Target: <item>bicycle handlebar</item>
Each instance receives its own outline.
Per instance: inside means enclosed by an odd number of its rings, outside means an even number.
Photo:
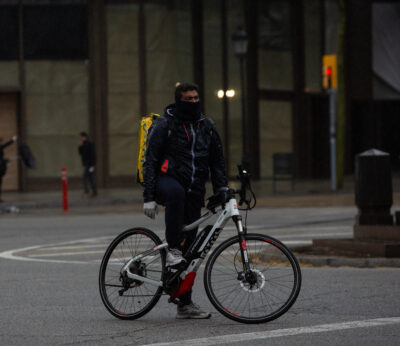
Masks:
[[[243,168],[241,164],[237,164],[239,175],[238,177],[241,183],[240,196],[239,206],[240,205],[242,205],[245,201],[249,208],[249,205],[250,201],[246,201],[246,191],[248,188],[251,192],[250,177],[250,176],[248,172],[244,169]]]
[[[239,176],[238,177],[241,183],[241,189],[230,189],[226,191],[222,191],[208,198],[207,209],[212,210],[218,206],[223,205],[231,199],[236,194],[240,194],[239,206],[243,205],[244,202],[247,206],[246,208],[240,210],[248,210],[254,208],[256,202],[256,198],[254,193],[252,190],[250,182],[250,174],[243,168],[241,164],[237,164]],[[246,200],[246,193],[248,189],[251,194],[250,198]],[[252,197],[254,203],[251,207]]]

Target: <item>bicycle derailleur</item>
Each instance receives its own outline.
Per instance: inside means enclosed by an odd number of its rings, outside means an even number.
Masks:
[[[144,283],[142,281],[129,278],[126,271],[122,271],[119,279],[121,283],[123,288],[119,291],[119,295],[122,296],[124,292],[125,292],[131,288],[140,286]],[[144,264],[139,261],[135,261],[130,265],[129,270],[132,274],[140,275],[145,277],[147,274],[146,268]]]

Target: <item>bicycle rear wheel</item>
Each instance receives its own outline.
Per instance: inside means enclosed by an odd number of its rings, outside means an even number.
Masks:
[[[205,290],[210,300],[217,310],[230,319],[244,323],[259,323],[271,321],[282,315],[294,304],[300,291],[301,283],[301,272],[297,260],[287,247],[277,240],[271,237],[259,234],[249,234],[245,236],[250,267],[250,274],[244,273],[241,251],[238,237],[233,237],[220,244],[210,256],[205,269],[204,276]]]
[[[161,297],[163,288],[142,281],[129,278],[123,268],[129,260],[135,256],[162,243],[156,233],[144,228],[134,228],[126,231],[117,236],[109,246],[105,253],[100,267],[99,280],[99,288],[102,301],[109,312],[116,317],[122,319],[135,319],[141,317],[152,309]],[[165,250],[161,249],[146,256],[139,260],[132,263],[129,270],[133,273],[152,280],[163,281],[165,264]]]

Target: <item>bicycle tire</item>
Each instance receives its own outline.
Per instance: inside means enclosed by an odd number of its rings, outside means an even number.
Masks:
[[[137,255],[160,244],[161,240],[154,232],[145,228],[132,228],[121,233],[113,240],[107,249],[101,263],[99,274],[99,288],[101,298],[105,306],[110,313],[117,318],[130,320],[138,318],[146,314],[156,305],[162,294],[163,288],[151,285],[147,283],[133,280],[128,278],[121,270],[128,260]],[[152,263],[143,266],[143,262],[137,262],[131,271],[135,271],[145,277],[159,281],[163,281],[165,273],[165,249],[159,250],[160,257],[155,257],[157,263]]]
[[[230,238],[220,244],[210,256],[205,267],[204,276],[205,290],[211,302],[217,310],[225,316],[233,320],[244,323],[264,323],[275,319],[287,312],[297,299],[301,286],[301,271],[296,258],[286,246],[276,239],[269,236],[258,234],[249,234],[245,235],[247,245],[248,257],[251,270],[254,275],[254,280],[251,285],[244,277],[241,253],[238,235]]]

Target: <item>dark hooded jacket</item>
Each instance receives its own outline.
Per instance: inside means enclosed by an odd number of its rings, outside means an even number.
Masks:
[[[205,191],[205,184],[211,172],[211,180],[215,191],[222,187],[228,186],[226,175],[221,141],[215,126],[212,120],[201,115],[194,121],[185,121],[177,114],[175,104],[166,107],[164,115],[157,118],[154,122],[149,131],[144,167],[144,202],[156,201],[156,190],[157,180],[160,175],[167,175],[174,178],[189,192],[199,195],[203,199]]]
[[[7,165],[8,161],[4,156],[4,152],[3,150],[14,142],[13,140],[9,140],[9,141],[1,145],[0,146],[0,176],[6,175],[5,174],[7,170]]]
[[[95,166],[96,164],[96,155],[94,143],[87,139],[87,140],[84,141],[82,145],[78,147],[79,154],[81,155],[82,163],[83,167],[88,167]]]

